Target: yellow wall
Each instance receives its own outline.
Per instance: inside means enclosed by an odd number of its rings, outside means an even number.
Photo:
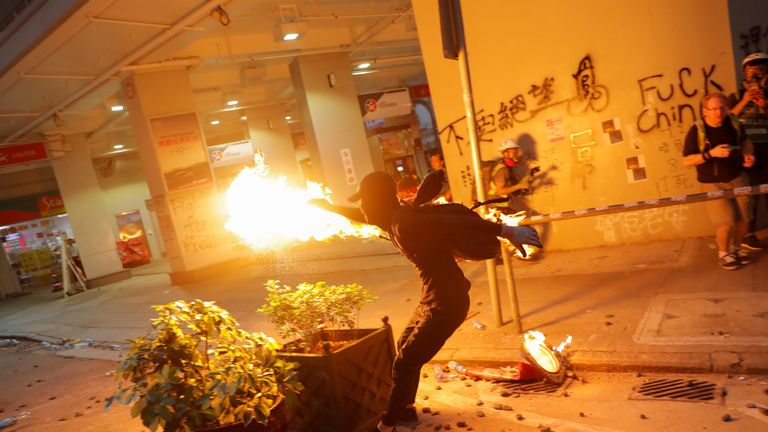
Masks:
[[[482,160],[498,159],[496,147],[500,139],[508,136],[518,139],[526,153],[535,153],[550,185],[539,186],[532,197],[532,207],[543,214],[701,192],[693,170],[681,165],[682,142],[694,115],[698,118],[700,96],[720,86],[726,93],[735,90],[734,55],[726,0],[640,0],[629,3],[612,0],[529,2],[487,0],[462,2],[475,106],[478,115]],[[453,194],[464,203],[471,203],[470,149],[465,120],[458,61],[443,59],[437,5],[435,0],[413,0],[419,35]],[[548,247],[559,248],[628,243],[711,234],[712,229],[702,204],[644,210],[551,223]],[[627,159],[637,157],[645,164],[645,178],[628,178]],[[620,138],[614,144],[602,128],[605,121],[613,121],[620,131]],[[591,72],[594,81],[587,94],[578,88],[576,80]],[[463,140],[460,144],[450,133],[451,123]],[[561,124],[562,134],[546,126]],[[583,68],[588,57],[592,67]],[[593,140],[594,144],[576,148]]]

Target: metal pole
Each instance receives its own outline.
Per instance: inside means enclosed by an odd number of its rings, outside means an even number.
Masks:
[[[61,242],[60,252],[62,271],[62,287],[63,293],[65,297],[70,295],[70,281],[69,268],[67,263],[68,255],[67,242],[67,238],[66,234],[62,234],[60,238]]]
[[[478,201],[486,201],[486,194],[482,179],[479,145],[477,136],[475,112],[469,67],[468,56],[463,25],[460,0],[452,0],[453,21],[456,33],[456,41],[462,86],[462,91],[470,143],[473,173]],[[503,324],[497,278],[495,260],[491,259],[486,261],[491,301],[497,328]]]
[[[519,303],[511,258],[505,242],[501,241],[501,253],[504,266],[507,289],[513,311],[513,318],[516,324],[518,334],[522,334],[523,332],[519,306]]]

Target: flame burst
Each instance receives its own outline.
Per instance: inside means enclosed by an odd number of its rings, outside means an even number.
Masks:
[[[496,208],[490,207],[483,217],[486,219],[496,222],[500,222],[506,225],[514,226],[518,226],[520,221],[521,221],[527,217],[526,211],[521,211],[511,214],[505,214]],[[503,239],[505,244],[514,251],[514,256],[521,259],[526,260],[532,259],[539,249],[533,246],[525,244],[523,246],[528,256],[524,257],[508,240]]]
[[[256,167],[247,167],[241,171],[233,181],[226,193],[226,202],[228,217],[225,228],[235,234],[244,242],[254,249],[279,247],[295,241],[324,240],[334,237],[349,237],[370,238],[381,234],[379,229],[370,225],[356,224],[341,216],[327,211],[307,202],[312,199],[328,199],[330,191],[321,184],[308,182],[305,190],[287,185],[285,177],[270,178],[262,155],[256,154]]]
[[[557,373],[562,365],[556,354],[557,353],[562,353],[565,348],[572,340],[571,335],[567,336],[566,340],[557,347],[549,348],[546,343],[544,334],[539,331],[532,330],[527,332],[523,335],[523,342],[527,351],[540,366],[549,373]]]

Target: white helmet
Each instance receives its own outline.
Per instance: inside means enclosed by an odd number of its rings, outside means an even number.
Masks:
[[[768,54],[758,52],[749,55],[744,58],[741,65],[743,69],[748,63],[768,63]]]
[[[506,150],[514,148],[519,148],[519,144],[512,138],[505,138],[500,141],[500,142],[498,146],[498,150],[499,152],[503,152]]]

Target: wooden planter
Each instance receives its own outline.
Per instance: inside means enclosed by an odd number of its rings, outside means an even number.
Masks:
[[[392,384],[392,365],[396,354],[391,327],[388,323],[388,317],[383,317],[384,327],[377,329],[334,330],[328,333],[330,342],[352,341],[333,353],[328,350],[323,354],[310,354],[281,352],[277,355],[288,361],[299,363],[299,378],[305,388],[299,396],[300,405],[289,419],[289,430],[312,432],[356,432],[369,429],[376,425],[385,409]]]

